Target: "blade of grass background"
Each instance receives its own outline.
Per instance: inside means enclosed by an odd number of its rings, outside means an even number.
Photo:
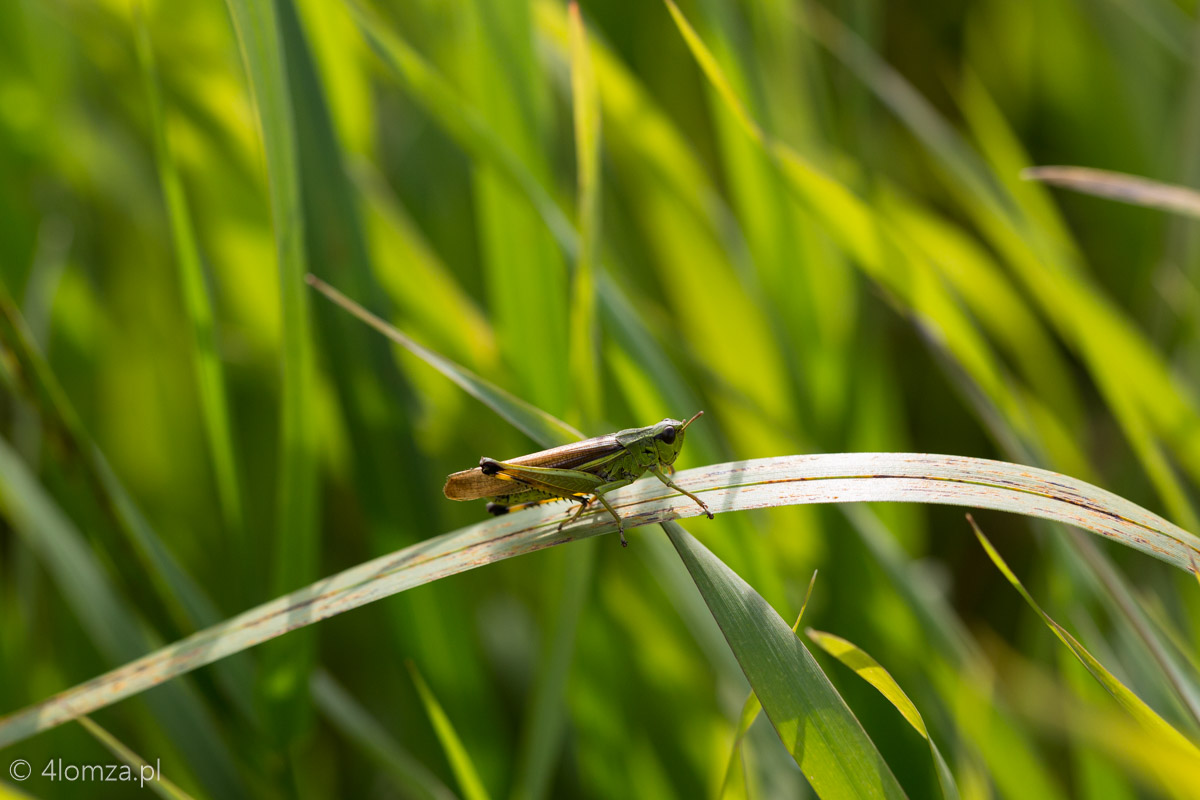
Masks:
[[[520,189],[570,258],[577,257],[578,242],[574,227],[544,185],[493,130],[477,110],[468,107],[455,89],[422,58],[419,53],[393,32],[373,14],[353,0],[346,0],[346,5],[365,40],[391,72],[460,145],[501,172]]]
[[[547,448],[580,440],[586,436],[560,420],[436,353],[420,345],[315,276],[308,275],[307,282],[335,303],[424,361],[527,435],[541,446]]]
[[[418,532],[436,526],[432,498],[439,498],[440,481],[416,443],[418,405],[407,377],[399,370],[385,340],[331,304],[321,302],[318,308],[322,338],[353,450],[353,480],[367,516],[372,553],[390,552],[420,537]],[[378,300],[356,199],[305,33],[291,4],[280,4],[280,29],[294,97],[308,248],[320,270],[361,297]],[[437,667],[438,677],[454,675],[446,690],[453,692],[451,709],[470,708],[474,716],[468,742],[473,745],[501,739],[500,714],[479,656],[471,644],[431,620],[470,616],[464,596],[440,588],[389,606],[397,654],[425,655]],[[408,473],[408,480],[395,479]]]
[[[982,173],[969,150],[958,141],[955,134],[918,95],[827,14],[818,21],[826,45],[858,71],[934,151],[938,142],[951,142],[950,153],[936,152],[947,162],[947,173],[967,187],[962,194],[974,196],[984,219],[1006,230],[1012,226],[999,202],[991,199],[990,182]],[[1129,392],[1132,382],[1125,374],[1117,374],[1116,367],[1126,357],[1135,358],[1132,352],[1115,359],[1110,336],[1106,346],[1098,337],[1084,339],[1094,373],[1112,408],[1169,508],[1186,524],[1194,528],[1196,518],[1187,497],[1156,442],[1151,439],[1147,425]],[[671,11],[698,62],[737,115],[744,118],[744,126],[751,137],[768,145],[760,128],[746,113],[714,59],[677,9]],[[776,144],[774,148],[801,188],[829,183],[787,147]],[[1029,420],[1001,396],[1000,406],[1019,436],[1028,437]],[[1128,336],[1117,319],[1116,338],[1127,350],[1141,347],[1136,336]],[[1072,284],[1084,287],[1078,293],[1085,308],[1098,307],[1109,310],[1103,302],[1089,294],[1085,284]],[[983,374],[960,352],[955,355],[977,382]],[[1143,363],[1156,370],[1155,354],[1142,347]],[[929,315],[943,322],[950,307],[944,304]],[[995,398],[996,387],[984,379],[981,388]],[[959,334],[971,331],[969,325],[959,325]],[[1165,379],[1161,373],[1146,376],[1150,379]],[[1055,306],[1061,305],[1061,298],[1053,292]],[[1076,327],[1091,331],[1090,322]],[[1174,389],[1166,389],[1168,395],[1175,398]],[[852,196],[845,192],[844,197],[852,202]],[[1152,396],[1164,396],[1162,389]],[[870,250],[861,254],[870,257]]]
[[[1118,309],[1083,278],[1072,253],[1064,251],[1027,218],[1011,197],[1001,197],[975,156],[937,112],[899,76],[827,12],[815,17],[813,30],[818,41],[849,66],[914,133],[930,155],[944,166],[943,175],[987,238],[991,240],[1039,302],[1045,315],[1085,362],[1147,472],[1172,514],[1186,527],[1195,528],[1198,517],[1160,447],[1169,446],[1194,480],[1200,480],[1200,459],[1194,438],[1200,439],[1200,432],[1191,433],[1199,416],[1196,401],[1170,375],[1160,355]],[[1156,429],[1163,442],[1155,441]]]
[[[216,346],[214,313],[187,197],[167,136],[166,115],[151,38],[140,3],[136,3],[133,10],[135,43],[144,82],[157,170],[167,213],[185,311],[192,335],[191,343],[200,406],[206,431],[210,457],[223,519],[227,546],[236,559],[245,560],[249,554],[244,537],[243,503],[229,416],[223,369]]]
[[[14,360],[15,370],[0,363],[0,372],[12,377],[18,390],[38,409],[51,441],[61,441],[65,455],[80,454],[90,489],[96,496],[98,506],[110,520],[114,530],[110,537],[108,525],[93,526],[92,531],[103,543],[106,550],[113,554],[131,551],[150,585],[153,599],[141,600],[148,592],[128,584],[127,570],[120,573],[125,592],[139,602],[163,606],[177,628],[168,635],[176,635],[213,625],[222,618],[216,607],[168,550],[124,487],[99,448],[89,436],[46,361],[38,349],[26,324],[8,295],[6,287],[0,281],[0,342]],[[236,659],[218,668],[218,676],[224,689],[243,713],[251,713],[251,665],[244,659]]]
[[[0,439],[0,502],[5,518],[51,576],[58,589],[98,651],[111,663],[125,662],[161,645],[161,641],[147,634],[136,612],[119,596],[76,528],[46,495],[6,442]],[[157,727],[182,753],[195,777],[209,792],[222,797],[248,797],[232,756],[210,716],[190,682],[167,684],[147,693],[144,698]]]
[[[562,416],[568,405],[569,382],[566,371],[548,366],[566,363],[568,353],[568,300],[567,271],[562,257],[535,210],[522,201],[522,194],[501,172],[485,161],[473,165],[473,188],[485,287],[502,357],[519,378],[526,397],[537,406]],[[549,131],[550,111],[544,79],[537,70],[527,3],[494,3],[478,0],[464,4],[470,11],[462,24],[458,65],[467,97],[471,97],[490,129],[525,168],[546,186],[552,173],[545,146]]]
[[[926,672],[972,751],[966,757],[982,760],[1004,796],[1019,797],[1028,792],[1038,797],[1059,798],[1067,796],[1057,786],[1031,738],[1001,699],[995,697],[991,687],[994,677],[982,651],[943,593],[937,590],[873,512],[867,506],[856,504],[843,507],[844,512],[855,521],[853,528],[865,547],[891,581],[899,596],[913,612],[926,637]]]
[[[1134,205],[1155,208],[1193,217],[1200,217],[1200,192],[1186,187],[1168,184],[1137,176],[1105,170],[1075,166],[1039,166],[1026,168],[1020,176],[1027,180],[1039,181],[1057,187]]]
[[[415,664],[409,660],[407,667],[438,738],[450,763],[464,797],[468,800],[488,800],[488,795],[470,757],[450,720],[422,677]]]
[[[310,687],[317,707],[330,723],[358,747],[364,751],[393,777],[397,787],[404,795],[429,800],[452,800],[457,796],[422,764],[396,742],[387,730],[340,685],[326,672],[317,669],[313,676]]]
[[[885,696],[923,738],[928,742],[942,795],[947,800],[957,800],[959,793],[956,783],[945,760],[926,727],[924,720],[915,705],[891,675],[868,654],[849,641],[836,635],[808,628],[805,634],[826,652],[851,669]]]
[[[54,298],[66,268],[74,233],[72,226],[65,218],[51,217],[42,222],[38,231],[38,243],[19,308],[26,321],[32,343],[45,352],[47,348]],[[13,444],[27,462],[36,466],[41,455],[42,439],[42,427],[38,410],[27,403],[19,403],[14,410],[13,433]]]
[[[684,16],[670,0],[665,0],[674,20],[697,63],[732,113],[738,118],[747,134],[771,154],[802,201],[821,217],[828,231],[858,262],[869,275],[906,301],[905,311],[924,323],[939,327],[939,340],[996,404],[1004,408],[1009,419],[1018,421],[1018,430],[1025,430],[1032,424],[1019,404],[1004,390],[1006,382],[1003,372],[989,347],[956,301],[920,258],[914,258],[911,246],[897,239],[864,202],[789,147],[769,139],[741,103],[717,61]]]
[[[1033,468],[982,459],[922,454],[835,454],[767,458],[679,471],[673,479],[679,486],[701,494],[716,513],[807,503],[918,502],[987,508],[1065,522],[1149,553],[1187,572],[1200,556],[1200,542],[1192,535],[1126,500],[1072,478]],[[615,523],[608,514],[586,513],[578,522],[560,530],[561,508],[537,508],[460,529],[365,563],[260,606],[48,700],[0,719],[0,747],[20,739],[282,634],[407,589],[492,562],[566,542],[615,531]],[[630,528],[703,513],[690,498],[665,491],[658,482],[640,481],[608,496]]]
[[[600,171],[600,113],[598,96],[588,51],[587,36],[578,5],[573,1],[569,8],[571,20],[571,77],[579,224],[579,251],[572,277],[569,340],[572,406],[585,427],[594,430],[603,417],[603,396],[598,348],[598,326],[596,316],[596,274],[599,265],[601,176]],[[567,683],[575,652],[577,629],[594,578],[595,542],[583,542],[578,550],[564,551],[559,558],[560,588],[551,596],[548,632],[539,669],[527,703],[526,722],[518,752],[511,797],[521,800],[533,800],[547,796],[559,758],[567,722]]]
[[[1126,767],[1128,774],[1141,779],[1144,787],[1153,789],[1162,796],[1183,797],[1200,797],[1200,776],[1194,746],[1187,743],[1180,745],[1177,737],[1170,734],[1163,736],[1143,725],[1110,701],[1104,705],[1093,705],[1074,695],[1070,687],[1049,679],[1043,671],[994,641],[989,648],[1002,665],[1011,685],[1006,694],[1023,716],[1050,732],[1069,735],[1091,748],[1111,763]],[[1093,676],[1087,678],[1097,687]]]
[[[793,631],[756,592],[676,523],[663,523],[667,533],[720,626],[771,722],[818,795],[824,798],[877,796],[902,797],[906,796],[863,728]]]
[[[572,2],[568,9],[571,22],[570,53],[579,222],[579,253],[572,278],[570,314],[570,338],[569,361],[575,401],[583,418],[592,423],[600,420],[601,383],[600,366],[597,355],[596,280],[600,246],[600,146],[601,122],[598,91],[591,63],[586,31],[577,3]]]
[[[489,321],[438,255],[376,170],[365,162],[356,162],[351,171],[361,200],[374,276],[404,320],[423,335],[430,347],[483,374],[495,370],[498,360],[494,332]]]
[[[743,750],[744,739],[750,728],[757,719],[763,707],[752,690],[743,704],[735,727],[734,738],[729,757],[717,796],[721,798],[727,797],[740,785],[748,796],[748,779]],[[810,599],[817,575],[814,571],[796,620],[792,627],[793,635],[797,632]]]
[[[79,717],[80,724],[113,754],[132,769],[142,780],[138,787],[146,785],[145,777],[147,773],[152,776],[157,776],[148,781],[149,789],[159,796],[171,800],[190,800],[191,796],[160,774],[160,764],[151,765],[110,733],[86,716]]]
[[[317,429],[313,412],[315,393],[314,358],[308,297],[303,281],[306,270],[303,214],[294,113],[280,31],[273,0],[227,0],[255,103],[263,146],[277,253],[282,309],[283,343],[279,467],[276,507],[277,524],[269,581],[278,593],[311,581],[318,559],[317,495]],[[267,711],[269,728],[279,743],[292,742],[305,731],[309,717],[306,689],[316,646],[310,632],[271,647],[264,655],[259,687]]]
[[[719,99],[714,99],[712,116],[716,127],[721,167],[753,265],[744,278],[754,292],[760,312],[765,309],[776,340],[786,342],[790,392],[814,432],[841,431],[848,403],[845,347],[855,328],[856,297],[845,259],[824,236],[811,213],[792,198],[783,176],[772,162],[771,154],[743,135],[738,119],[726,113]],[[793,42],[775,44],[775,38],[792,34],[788,25],[753,40],[742,10],[725,3],[705,2],[699,8],[709,24],[712,56],[751,116],[774,136],[791,112],[812,126],[817,113],[802,103],[803,94],[786,94],[778,82],[763,79],[772,72],[765,62],[768,56],[791,52]]]
[[[1183,735],[1155,712],[1113,675],[1064,628],[1057,623],[1038,605],[977,525],[969,514],[968,520],[989,557],[1005,577],[1042,619],[1055,635],[1084,665],[1134,719],[1161,738],[1174,742],[1176,746],[1186,751],[1190,748],[1200,760],[1200,750]]]
[[[997,174],[1013,176],[1003,184],[1031,223],[1046,230],[1044,238],[1051,242],[1062,242],[1063,252],[1074,253],[1068,234],[1045,189],[1039,183],[1018,180],[1016,176],[1030,161],[982,83],[968,72],[961,94],[960,102],[972,131],[988,156],[993,169]],[[1141,640],[1152,655],[1165,679],[1195,722],[1200,720],[1200,709],[1197,705],[1198,689],[1194,679],[1182,672],[1169,655],[1166,645],[1146,621],[1144,614],[1133,599],[1133,594],[1123,577],[1094,545],[1075,535],[1066,540],[1075,557],[1089,566],[1092,574],[1107,590],[1097,594],[1100,600],[1114,609],[1115,619],[1122,622]],[[1052,451],[1056,456],[1049,465],[1057,469],[1065,469],[1060,452]],[[1088,474],[1071,467],[1070,472],[1086,478]]]

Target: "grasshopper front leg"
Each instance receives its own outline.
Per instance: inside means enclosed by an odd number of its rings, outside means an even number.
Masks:
[[[707,504],[694,494],[684,489],[676,484],[671,480],[657,467],[651,467],[650,470],[662,483],[678,492],[687,496],[694,500],[702,508],[709,519],[713,519],[714,517]]]
[[[622,546],[627,548],[628,544],[624,536],[623,525],[622,519],[613,506],[609,503],[604,495],[608,492],[629,485],[635,480],[631,478],[607,483],[593,489],[592,493],[599,502],[606,508],[616,521],[618,532]],[[582,511],[582,509],[574,515],[576,519]]]

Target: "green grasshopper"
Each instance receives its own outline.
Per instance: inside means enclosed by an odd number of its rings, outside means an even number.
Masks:
[[[626,546],[622,519],[606,498],[607,493],[630,484],[649,471],[668,487],[695,500],[711,520],[714,515],[700,498],[677,485],[665,474],[679,455],[687,426],[702,415],[702,410],[685,422],[668,418],[652,426],[629,429],[502,461],[482,457],[478,468],[452,473],[444,486],[445,497],[458,501],[488,499],[487,510],[496,515],[563,499],[580,502],[579,510],[559,524],[559,531],[568,522],[574,522],[593,501],[599,501],[616,520],[622,546]]]

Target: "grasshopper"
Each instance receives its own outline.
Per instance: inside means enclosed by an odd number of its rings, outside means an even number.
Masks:
[[[458,501],[488,499],[487,510],[494,515],[564,499],[580,503],[580,509],[559,524],[559,531],[568,522],[574,522],[593,501],[599,501],[615,519],[622,546],[627,546],[621,517],[605,497],[607,493],[630,484],[649,471],[665,485],[695,500],[711,520],[713,515],[703,500],[675,484],[665,473],[680,454],[687,426],[702,415],[703,410],[685,422],[668,418],[652,426],[628,429],[503,461],[482,457],[478,467],[450,474],[444,488],[445,497]]]

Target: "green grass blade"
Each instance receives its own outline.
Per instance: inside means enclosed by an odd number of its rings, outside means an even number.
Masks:
[[[562,746],[566,719],[567,682],[575,652],[577,627],[593,584],[596,542],[582,542],[581,546],[561,554],[561,590],[557,597],[546,652],[531,690],[526,727],[519,750],[511,796],[516,800],[531,800],[547,796]]]
[[[959,792],[953,776],[939,749],[933,740],[918,709],[888,671],[881,666],[868,654],[849,641],[836,635],[808,628],[806,635],[830,655],[852,670],[886,697],[909,723],[928,742],[942,794],[946,800],[958,800]]]
[[[1079,192],[1134,205],[1160,209],[1187,216],[1200,217],[1200,192],[1186,187],[1168,184],[1137,176],[1105,170],[1074,166],[1041,166],[1024,169],[1020,175],[1024,178]]]
[[[523,385],[523,395],[540,407],[562,415],[569,405],[570,383],[567,370],[544,368],[550,364],[563,364],[569,358],[568,286],[566,265],[554,238],[545,230],[540,213],[523,201],[524,192],[512,183],[508,175],[485,162],[477,164],[471,175],[477,232],[487,296],[504,361]],[[475,24],[463,27],[459,53],[465,90],[491,131],[534,177],[547,186],[553,169],[544,143],[552,123],[547,76],[539,69],[531,31],[530,10],[526,3],[493,3],[488,0],[472,0],[465,5]]]
[[[4,440],[0,440],[0,502],[5,518],[46,569],[87,635],[109,663],[120,663],[139,656],[161,644],[144,632],[143,624],[136,613],[121,598],[74,525],[51,500]],[[186,757],[193,772],[209,791],[218,796],[239,797],[246,794],[232,757],[208,713],[190,683],[168,685],[144,698],[159,726]]]
[[[664,527],[696,583],[779,736],[818,795],[823,798],[902,797],[906,796],[863,728],[797,636],[761,596],[677,524],[665,522]]]
[[[87,716],[79,717],[80,724],[109,751],[119,758],[141,778],[139,786],[148,786],[151,791],[168,800],[190,800],[191,796],[182,790],[167,778],[161,776],[160,764],[150,765],[135,752]]]
[[[306,583],[313,578],[318,556],[317,501],[317,430],[313,410],[315,399],[315,368],[308,296],[304,283],[306,268],[303,215],[295,123],[280,29],[272,0],[227,0],[255,101],[265,155],[281,293],[283,341],[282,367],[283,375],[276,535],[271,582],[278,592]],[[306,714],[307,682],[314,656],[312,636],[303,635],[269,649],[259,683],[270,711],[272,731],[285,742],[301,734]]]
[[[496,168],[522,192],[569,257],[577,257],[578,238],[574,227],[545,186],[490,127],[477,110],[466,105],[454,88],[423,59],[418,52],[393,33],[376,17],[353,0],[346,0],[349,9],[364,38],[395,77],[399,78],[405,87],[460,145],[483,161]]]
[[[765,142],[765,137],[760,127],[747,110],[715,57],[687,19],[672,0],[664,0],[670,14],[696,61],[721,98],[747,134],[754,140],[760,143]]]
[[[469,755],[457,734],[451,721],[424,680],[413,662],[409,661],[407,667],[438,738],[446,754],[464,797],[468,800],[488,800],[488,795]]]
[[[550,447],[586,438],[582,433],[562,421],[500,388],[418,343],[313,275],[308,275],[307,282],[335,303],[424,361],[543,447]]]
[[[972,517],[968,514],[968,519],[979,541],[995,565],[1057,637],[1130,714],[1137,721],[1158,736],[1185,750],[1191,748],[1199,758],[1200,750],[1160,716],[1102,665],[1073,635],[1057,623],[1040,607],[979,528]]]
[[[394,304],[401,319],[435,349],[478,371],[494,368],[498,361],[494,330],[479,307],[464,289],[387,186],[382,176],[365,162],[357,162],[351,170],[364,207],[363,211],[375,279]]]
[[[166,115],[152,43],[144,15],[139,4],[134,13],[136,49],[147,96],[158,175],[166,207],[186,314],[192,333],[192,350],[200,402],[217,489],[227,536],[234,540],[233,552],[244,558],[247,552],[243,542],[243,504],[228,409],[223,367],[217,350],[213,307],[206,280],[187,195],[167,137]]]
[[[89,488],[97,497],[97,505],[111,515],[113,525],[133,552],[157,599],[167,610],[180,631],[193,631],[216,623],[221,617],[215,605],[181,567],[151,526],[98,447],[91,439],[33,339],[32,335],[8,294],[5,286],[0,282],[0,342],[16,363],[15,376],[21,389],[40,412],[42,420],[64,444],[67,451],[81,456]],[[218,668],[221,684],[243,712],[249,713],[252,705],[250,669],[244,660],[238,659]],[[106,542],[115,552],[123,549],[118,542]],[[98,525],[95,532],[102,535],[108,530],[107,525]]]
[[[452,800],[456,797],[437,777],[398,744],[387,730],[364,708],[327,672],[318,669],[313,675],[310,687],[316,706],[332,725],[385,769],[395,780],[398,788],[408,796],[425,800]]]
[[[596,277],[600,248],[600,146],[601,122],[599,96],[591,61],[586,32],[578,4],[570,4],[570,39],[571,79],[576,151],[580,246],[571,291],[570,338],[569,358],[575,403],[587,425],[601,419],[603,394],[598,356],[596,310]]]
[[[1036,468],[957,456],[858,453],[779,457],[712,465],[678,472],[672,479],[680,486],[702,496],[715,513],[813,503],[922,502],[1002,510],[1062,522],[1111,538],[1186,570],[1200,555],[1200,540],[1139,506],[1081,481]],[[420,543],[360,565],[269,602],[50,699],[0,719],[0,747],[119,700],[283,634],[393,594],[479,566],[567,542],[615,531],[616,524],[607,513],[587,513],[575,524],[558,529],[564,513],[560,507],[542,507],[476,524]],[[631,528],[703,513],[691,499],[668,491],[656,481],[643,480],[607,496]]]
[[[743,704],[735,730],[734,740],[722,782],[719,797],[729,797],[731,793],[738,792],[746,786],[745,760],[743,750],[743,741],[750,728],[757,719],[762,708],[756,694],[752,691]],[[818,572],[814,571],[798,616],[792,627],[793,634],[798,630],[814,588]]]

